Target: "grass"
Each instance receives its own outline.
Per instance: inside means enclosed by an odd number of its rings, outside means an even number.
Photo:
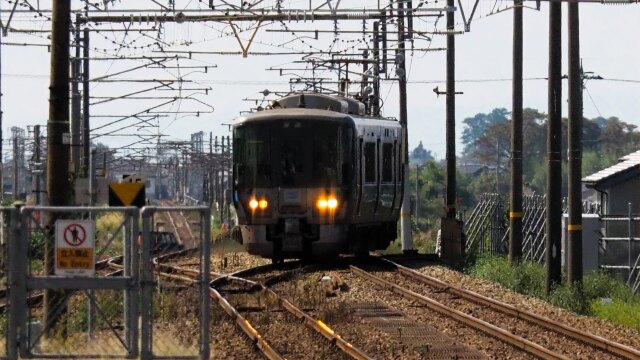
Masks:
[[[419,253],[423,253],[428,254],[435,253],[436,241],[436,233],[430,230],[424,231],[419,232],[414,230],[412,234],[412,238],[414,249],[418,250]],[[386,255],[393,254],[398,254],[402,253],[402,245],[400,235],[396,240],[390,243],[389,247],[382,252]]]
[[[543,265],[525,261],[512,267],[506,258],[501,256],[488,256],[479,258],[467,271],[472,276],[489,280],[520,293],[543,299],[554,305],[579,314],[593,316],[632,328],[640,330],[640,295],[634,295],[628,287],[621,281],[603,272],[593,272],[585,274],[582,287],[570,287],[564,282],[556,288],[547,296],[545,292],[545,273]]]
[[[122,244],[123,240],[122,235],[122,231],[115,232],[121,225],[123,221],[123,213],[112,212],[100,214],[97,218],[96,223],[95,235],[97,247],[107,246],[105,242],[115,234],[114,239],[104,254],[107,256],[112,256],[122,254]]]

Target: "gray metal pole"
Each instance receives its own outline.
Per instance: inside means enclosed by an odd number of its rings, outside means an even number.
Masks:
[[[562,22],[562,4],[558,2],[550,2],[549,25],[549,62],[547,142],[547,162],[546,233],[546,250],[545,257],[546,267],[545,288],[548,295],[552,288],[561,281],[561,218],[562,214],[561,193],[562,176],[561,169],[561,148],[562,94],[561,62],[562,58],[561,28]]]
[[[210,338],[209,334],[210,330],[210,295],[209,291],[210,277],[210,263],[211,241],[211,212],[209,208],[201,212],[201,222],[203,226],[202,231],[202,243],[200,247],[202,249],[201,260],[201,278],[200,287],[201,304],[200,354],[200,359],[205,360],[209,359],[210,355]]]
[[[516,0],[514,4],[513,45],[513,78],[512,121],[511,152],[511,196],[509,219],[510,217],[509,259],[511,263],[518,262],[522,256],[522,222],[523,218],[522,197],[522,182],[523,172],[522,167],[523,153],[522,149],[523,145],[523,56],[523,0]]]
[[[82,142],[83,166],[85,175],[87,175],[89,166],[90,148],[90,88],[89,90],[90,62],[89,44],[90,38],[89,31],[86,27],[83,32],[83,69],[82,73],[83,79],[82,106],[83,119]]]
[[[34,166],[35,170],[33,176],[34,174],[34,182],[33,187],[35,203],[37,205],[41,205],[41,183],[40,185],[41,177],[41,173],[43,170],[41,162],[41,157],[40,153],[41,149],[40,138],[40,125],[34,125],[34,163],[38,165]]]
[[[141,351],[140,356],[141,360],[152,359],[152,320],[153,308],[152,304],[153,290],[153,275],[151,267],[151,254],[150,233],[152,230],[151,220],[152,212],[148,212],[143,210],[142,215],[143,233],[141,255],[141,292],[141,304],[145,304],[141,308]]]
[[[18,158],[19,154],[17,133],[15,130],[13,133],[12,145],[13,151],[13,165],[12,192],[14,201],[18,200],[19,176],[19,163]]]
[[[410,205],[410,185],[409,178],[408,133],[407,94],[406,63],[404,17],[404,0],[396,0],[398,19],[398,49],[396,52],[397,72],[399,87],[399,95],[400,107],[399,120],[402,127],[402,148],[403,168],[404,173],[403,180],[403,190],[404,194],[401,209],[401,231],[402,248],[403,252],[409,251],[413,251],[413,246],[411,230]]]
[[[567,258],[568,262],[567,276],[569,285],[582,282],[583,276],[582,247],[582,194],[581,179],[582,145],[582,123],[583,119],[582,98],[582,74],[580,61],[579,30],[579,2],[569,2],[568,7],[569,64],[569,111],[568,134],[569,159],[568,180],[568,225]]]
[[[419,166],[420,165],[416,164],[416,171],[415,190],[416,195],[415,206],[415,210],[416,226],[418,225],[419,217],[419,191],[418,184],[419,170]]]
[[[371,116],[380,116],[380,35],[380,25],[377,20],[373,25],[374,38],[373,45],[373,56],[375,60],[373,71],[374,76],[373,83],[373,94],[371,106]]]
[[[632,204],[630,201],[628,204],[628,262],[629,274],[627,284],[631,286],[631,279],[633,268],[632,247],[633,249],[633,229],[632,208]]]

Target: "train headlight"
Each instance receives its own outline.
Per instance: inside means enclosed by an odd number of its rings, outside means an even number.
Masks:
[[[268,206],[268,201],[265,199],[263,199],[258,202],[259,209],[260,208],[262,210],[266,210]]]
[[[259,202],[254,198],[249,201],[249,206],[252,210],[256,210],[258,208],[259,204]]]
[[[325,211],[327,210],[334,211],[337,209],[338,205],[338,200],[334,197],[332,196],[327,198],[323,197],[322,197],[317,200],[316,207],[321,211]]]
[[[333,198],[329,198],[328,202],[327,200],[327,205],[330,210],[335,210],[337,207],[338,206],[338,202],[336,198],[332,197]]]
[[[316,205],[318,209],[323,210],[327,209],[328,205],[328,201],[326,199],[322,198],[318,200]]]

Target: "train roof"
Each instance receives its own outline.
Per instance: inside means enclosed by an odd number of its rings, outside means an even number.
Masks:
[[[234,126],[260,121],[264,121],[280,119],[285,120],[292,119],[313,121],[317,120],[355,123],[365,121],[371,125],[370,121],[387,121],[397,123],[396,119],[366,116],[365,111],[364,104],[354,99],[331,96],[323,94],[308,94],[302,93],[288,96],[278,100],[272,101],[268,109],[249,114],[238,118],[234,122]]]

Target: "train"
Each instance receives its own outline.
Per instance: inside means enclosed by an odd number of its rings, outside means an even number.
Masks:
[[[397,223],[403,198],[402,127],[396,119],[367,115],[365,105],[356,99],[318,93],[294,93],[269,103],[266,109],[242,116],[233,122],[233,200],[243,243],[248,253],[271,259],[276,263],[291,258],[311,259],[333,257],[343,254],[367,255],[369,251],[385,249],[397,236]]]

